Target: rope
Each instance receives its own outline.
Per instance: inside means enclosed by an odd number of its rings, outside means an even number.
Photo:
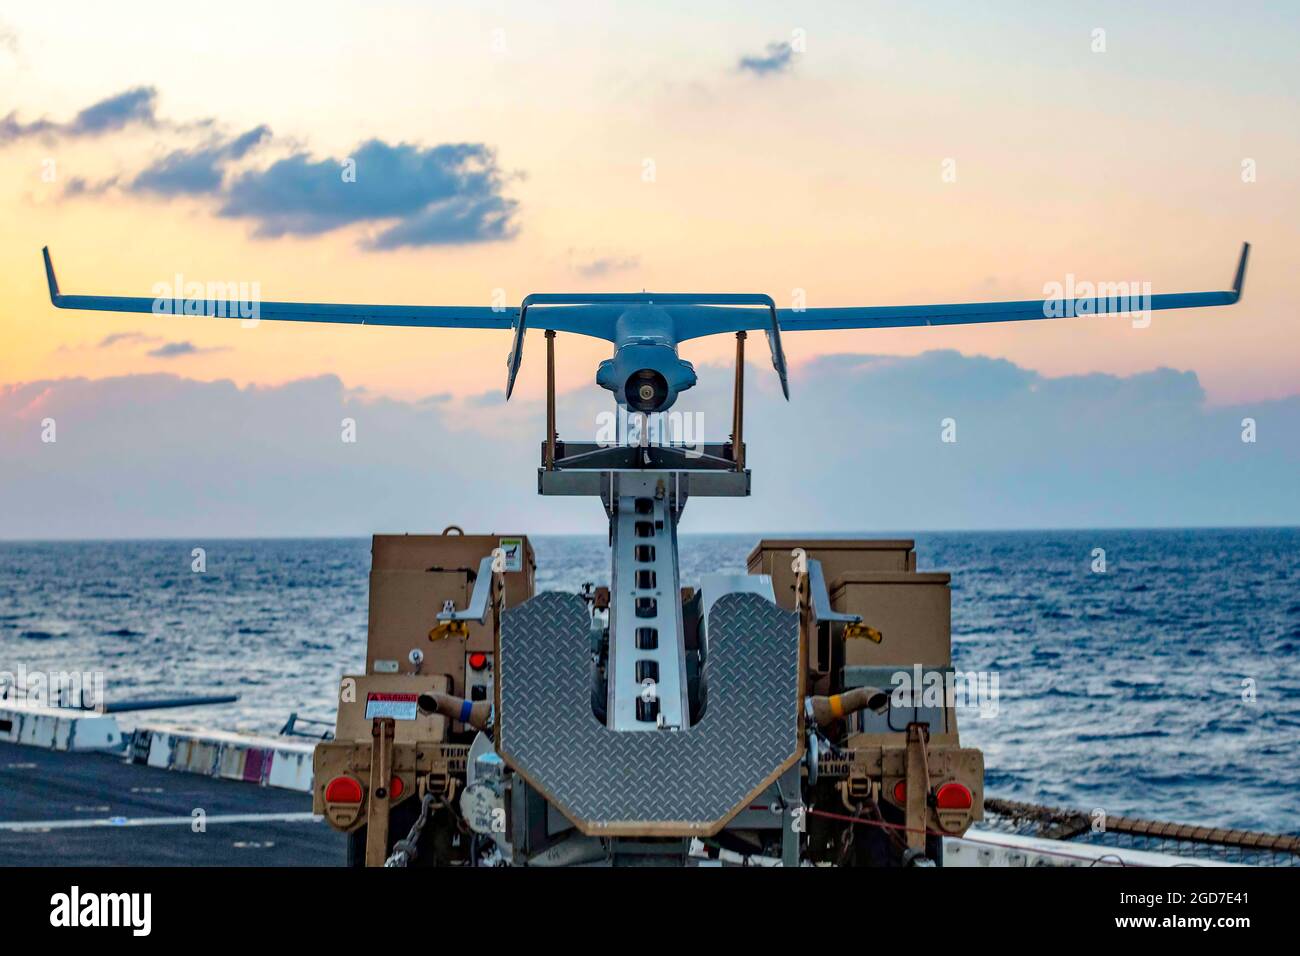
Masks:
[[[1168,840],[1217,845],[1255,851],[1300,854],[1300,837],[1262,832],[1188,825],[1119,816],[1106,816],[1105,832]],[[1036,804],[990,798],[985,800],[985,809],[1009,818],[1078,826],[1078,833],[1091,828],[1088,816],[1078,811],[1062,810]]]

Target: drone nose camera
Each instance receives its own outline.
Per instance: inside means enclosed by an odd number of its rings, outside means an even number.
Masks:
[[[648,413],[660,410],[665,406],[669,390],[667,381],[663,374],[653,369],[641,369],[629,376],[625,392],[628,406],[635,411]]]

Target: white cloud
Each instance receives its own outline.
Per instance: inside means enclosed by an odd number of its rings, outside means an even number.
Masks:
[[[750,368],[746,434],[755,497],[747,501],[691,501],[685,530],[779,530],[902,531],[957,528],[1300,524],[1294,481],[1300,470],[1300,397],[1233,408],[1208,409],[1194,373],[1163,369],[1127,377],[1092,375],[1050,379],[1004,361],[936,351],[911,358],[843,355],[820,358],[794,371],[791,403],[781,400],[769,367]],[[6,503],[0,537],[365,535],[375,531],[437,531],[450,522],[487,530],[599,532],[604,516],[594,500],[538,498],[535,480],[544,415],[539,403],[480,406],[465,400],[401,402],[348,391],[334,375],[242,390],[229,382],[199,382],[166,374],[92,380],[70,379],[0,387],[0,495]],[[705,435],[723,439],[730,425],[730,369],[704,368],[700,386],[683,396],[681,411],[705,410]],[[561,397],[560,435],[591,438],[609,398],[592,387]],[[1240,441],[1242,417],[1256,419],[1258,441]],[[40,441],[45,417],[57,422],[57,443]],[[957,443],[941,442],[941,421],[955,420]],[[356,443],[342,441],[344,418],[356,420]]]

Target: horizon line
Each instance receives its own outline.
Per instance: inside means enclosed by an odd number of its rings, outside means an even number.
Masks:
[[[1078,526],[996,528],[919,529],[908,531],[893,529],[840,531],[830,530],[779,530],[753,531],[701,530],[679,533],[679,537],[736,537],[756,535],[760,538],[777,538],[802,537],[831,540],[851,538],[899,540],[918,535],[952,534],[957,535],[1071,533],[1096,532],[1259,531],[1300,531],[1300,524],[1263,524],[1259,525],[1160,525],[1088,527]],[[363,541],[376,535],[442,536],[440,531],[376,531],[368,534],[274,535],[257,536],[201,535],[186,536],[7,538],[0,535],[0,546],[24,544],[95,544],[211,541],[251,542],[256,541],[306,541],[315,542],[338,541]],[[606,534],[599,532],[503,532],[489,530],[465,533],[471,536],[490,536],[519,533],[530,538],[603,538]]]

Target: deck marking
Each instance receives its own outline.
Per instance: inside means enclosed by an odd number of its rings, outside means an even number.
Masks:
[[[0,832],[43,832],[52,830],[103,827],[166,826],[192,825],[195,818],[191,816],[176,816],[172,817],[146,817],[134,818],[120,817],[42,821],[0,822]],[[278,822],[314,822],[323,821],[323,817],[307,812],[287,812],[283,813],[263,813],[206,815],[205,824],[224,824]]]

